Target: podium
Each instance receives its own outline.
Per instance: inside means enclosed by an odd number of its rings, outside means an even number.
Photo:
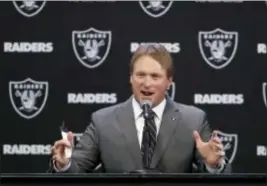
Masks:
[[[266,174],[208,174],[140,174],[136,173],[128,174],[105,174],[101,173],[83,174],[53,174],[48,173],[44,174],[1,174],[1,186],[86,186],[131,186],[137,186],[141,185],[152,186],[216,186],[261,186],[266,185]]]

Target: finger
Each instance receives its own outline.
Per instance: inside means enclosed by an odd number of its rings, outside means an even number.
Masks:
[[[215,136],[217,137],[213,137],[211,140],[216,143],[219,144],[221,143],[221,139],[220,141],[219,137]]]
[[[61,142],[61,140],[57,142],[56,142],[52,149],[52,153],[53,155],[57,155],[64,156],[65,151],[64,153],[65,146],[66,147],[70,146],[70,143],[66,140],[68,142]]]
[[[63,140],[56,141],[54,145],[54,147],[55,149],[59,147],[59,146],[70,147],[71,147],[71,143],[67,140],[61,139]]]
[[[214,153],[216,154],[216,155],[220,157],[224,157],[225,155],[225,151],[219,151]]]
[[[60,156],[58,155],[53,155],[52,157],[53,161],[60,161]]]
[[[194,138],[196,142],[197,147],[198,147],[203,144],[203,142],[198,132],[196,131],[193,132]]]
[[[53,156],[53,161],[55,166],[57,167],[57,165],[62,164],[63,164],[64,160],[63,157],[57,156]]]
[[[222,144],[214,143],[214,145],[217,151],[222,151],[223,149],[223,145]]]
[[[223,145],[221,144],[219,144],[215,142],[210,141],[209,143],[211,147],[214,152],[222,151],[223,149]]]
[[[58,154],[54,154],[52,157],[53,160],[55,161],[62,162],[63,160],[64,158],[65,160],[65,155],[64,154],[56,153]]]
[[[56,142],[55,143],[51,148],[51,152],[54,153],[60,146],[59,145],[55,146]]]
[[[67,137],[68,141],[72,144],[73,140],[73,133],[72,132],[68,132]]]
[[[63,149],[62,151],[63,147],[64,146],[58,146],[57,148],[53,148],[52,153],[53,157],[55,155],[61,155],[62,157],[63,153]]]
[[[55,154],[59,154],[63,156],[65,147],[64,146],[60,146],[55,150]]]

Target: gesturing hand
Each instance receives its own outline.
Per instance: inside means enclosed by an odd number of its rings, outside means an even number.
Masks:
[[[223,145],[220,139],[217,137],[216,132],[217,131],[213,131],[211,139],[207,142],[203,142],[198,132],[196,131],[194,131],[194,136],[196,144],[196,146],[205,163],[209,166],[212,167],[217,167],[219,164],[221,160],[221,159],[225,154],[223,150]]]
[[[62,168],[68,164],[70,160],[69,158],[65,157],[65,148],[71,148],[72,146],[72,142],[73,136],[72,132],[69,132],[67,135],[67,139],[63,139],[56,141],[52,149],[52,153],[53,157],[52,158],[54,162],[56,167],[60,169],[61,168]]]

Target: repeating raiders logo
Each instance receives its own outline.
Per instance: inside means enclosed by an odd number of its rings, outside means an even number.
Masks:
[[[223,145],[223,149],[225,153],[225,156],[229,163],[232,163],[235,157],[237,151],[238,141],[238,135],[236,134],[230,134],[224,133],[220,131],[218,131],[217,134],[220,140],[222,141]]]
[[[267,109],[267,82],[264,82],[262,86],[263,100],[266,107]]]
[[[111,31],[104,31],[98,30],[94,28],[89,28],[89,29],[82,31],[73,31],[72,34],[72,43],[74,52],[77,58],[85,67],[90,68],[95,68],[102,64],[105,60],[108,55],[111,45]]]
[[[46,3],[46,1],[37,1],[29,0],[26,0],[22,1],[13,1],[13,3],[18,12],[27,17],[32,17],[38,14],[44,7]]]
[[[212,67],[216,69],[220,69],[225,67],[231,62],[235,55],[237,49],[238,41],[238,34],[237,32],[225,31],[221,29],[217,28],[217,29],[210,31],[200,31],[198,37],[199,46],[201,54],[205,61]]]
[[[144,11],[146,13],[152,17],[157,18],[163,15],[168,12],[169,9],[171,8],[173,1],[165,1],[154,0],[150,1],[139,1],[139,3],[141,7]]]
[[[175,98],[175,90],[176,92],[175,82],[172,82],[171,87],[170,85],[169,90],[168,88],[166,94],[167,92],[167,94],[171,99],[172,100],[176,99]]]
[[[26,79],[22,81],[10,81],[9,84],[9,94],[12,105],[16,112],[21,116],[26,119],[31,119],[38,115],[41,112],[45,105],[48,95],[48,82],[35,81],[29,78]]]

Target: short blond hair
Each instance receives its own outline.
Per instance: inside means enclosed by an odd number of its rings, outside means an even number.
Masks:
[[[134,69],[134,65],[135,63],[140,57],[145,56],[149,56],[153,58],[155,60],[166,70],[166,74],[168,78],[173,77],[174,70],[173,69],[173,62],[172,58],[170,54],[164,46],[159,44],[141,44],[132,57],[130,63],[130,73],[132,74]]]

